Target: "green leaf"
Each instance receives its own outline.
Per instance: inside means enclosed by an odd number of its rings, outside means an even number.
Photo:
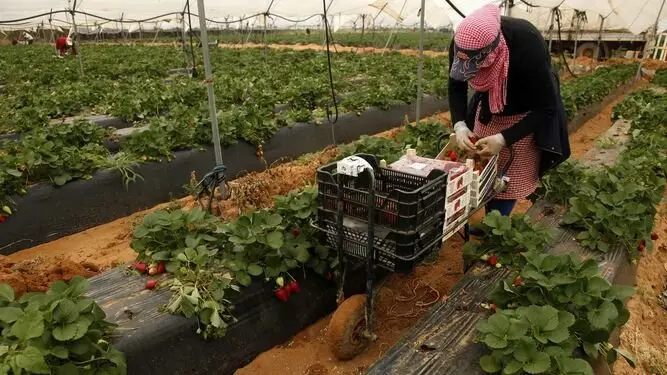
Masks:
[[[304,264],[309,261],[310,255],[310,254],[307,248],[304,247],[297,249],[296,260],[301,263]]]
[[[633,355],[632,355],[628,352],[624,350],[619,348],[615,348],[616,352],[621,355],[632,368],[636,368],[636,362],[637,362]]]
[[[512,360],[507,364],[503,370],[503,374],[510,375],[514,374],[521,370],[524,364],[518,361],[514,360]]]
[[[72,176],[68,174],[62,174],[53,177],[53,181],[57,186],[61,186],[65,184],[72,179]]]
[[[565,326],[559,326],[558,328],[548,333],[548,337],[550,341],[554,343],[559,344],[566,340],[570,337],[570,334],[568,330]]]
[[[22,340],[26,340],[41,336],[44,331],[44,320],[40,311],[33,310],[28,312],[18,319],[13,325],[11,329],[11,334]]]
[[[283,246],[284,242],[284,240],[283,233],[279,231],[273,231],[266,234],[266,241],[267,245],[273,249],[279,249]]]
[[[584,341],[582,346],[586,355],[596,360],[599,354],[598,349],[596,344]]]
[[[84,336],[89,327],[90,327],[91,321],[84,319],[80,319],[72,323],[61,326],[55,327],[52,332],[54,338],[59,341],[67,341],[76,340]]]
[[[567,225],[570,225],[575,223],[579,221],[580,219],[579,215],[578,215],[571,211],[568,211],[563,217],[563,223]]]
[[[58,322],[63,322],[70,323],[74,321],[79,316],[77,307],[75,303],[70,300],[61,300],[53,311],[53,319]]]
[[[263,273],[263,269],[260,265],[256,264],[252,263],[254,264],[250,264],[247,269],[247,273],[253,276],[259,276]]]
[[[635,293],[635,289],[633,287],[626,285],[613,285],[609,291],[607,295],[608,298],[617,299],[624,302],[629,298]]]
[[[491,333],[492,334],[489,334],[482,340],[489,348],[494,349],[502,349],[506,348],[508,344],[506,340]]]
[[[28,346],[16,356],[16,364],[20,367],[31,373],[38,374],[50,374],[49,368],[44,358],[44,355],[40,351],[40,350],[33,346]]]
[[[270,227],[276,227],[281,224],[283,219],[282,218],[279,214],[274,214],[267,216],[265,220],[266,225]]]
[[[538,352],[531,360],[530,362],[526,363],[523,367],[524,371],[530,374],[540,374],[546,372],[551,366],[551,362],[550,358],[547,354],[542,352]]]
[[[250,276],[246,273],[242,271],[240,271],[235,274],[236,279],[239,283],[240,284],[244,286],[249,286],[252,282],[252,280]]]
[[[582,359],[567,358],[563,358],[562,361],[563,365],[563,369],[567,374],[588,375],[594,375],[593,371],[589,363]]]
[[[501,369],[500,363],[494,358],[492,356],[486,355],[480,358],[480,365],[483,371],[487,373],[493,374],[499,372]]]
[[[9,302],[13,302],[15,299],[15,294],[13,288],[7,284],[0,284],[0,301]]]
[[[12,323],[14,322],[21,317],[24,313],[22,309],[21,308],[13,307],[4,307],[0,308],[0,321],[2,321],[6,323]]]
[[[593,277],[588,281],[587,290],[589,293],[596,294],[609,290],[611,288],[611,284],[606,280],[600,277]]]
[[[510,324],[509,319],[505,316],[499,313],[497,313],[489,317],[487,321],[493,329],[495,333],[500,334],[504,334],[508,331]]]
[[[55,346],[51,348],[51,354],[56,357],[62,359],[67,359],[69,355],[69,351],[65,347],[61,346]]]
[[[606,328],[612,320],[618,316],[618,311],[615,305],[611,302],[603,302],[600,307],[594,310],[588,312],[587,316],[590,323],[593,328]]]

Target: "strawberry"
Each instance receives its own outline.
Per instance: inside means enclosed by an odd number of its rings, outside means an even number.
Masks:
[[[494,312],[496,312],[497,307],[495,303],[491,303],[489,306],[490,309]]]
[[[147,269],[147,265],[144,263],[138,261],[134,263],[134,267],[136,271],[142,274],[146,273]]]
[[[288,288],[290,289],[291,293],[300,293],[301,290],[299,285],[297,281],[295,280],[294,280],[289,284]]]
[[[277,298],[282,302],[287,302],[289,295],[285,288],[279,288],[281,289],[277,289],[274,293]]]
[[[469,136],[470,141],[474,144],[478,141],[478,138],[474,135],[470,137]]]
[[[0,215],[0,223],[4,222],[6,220],[6,216],[4,215]]]
[[[651,235],[651,239],[654,241],[658,240],[659,236],[658,233],[654,232]]]
[[[166,267],[164,263],[165,262],[159,262],[158,266],[157,267],[157,273],[160,274],[165,273],[166,271]]]
[[[645,246],[646,247],[644,242],[642,241],[643,242],[638,245],[638,251],[642,252],[645,250]]]
[[[300,234],[300,229],[298,227],[294,227],[296,228],[293,228],[291,232],[294,238],[298,237]]]
[[[458,159],[457,153],[453,150],[450,150],[448,156],[451,161],[457,161]]]
[[[495,255],[490,255],[487,261],[490,266],[496,266],[497,263],[498,265],[498,257]]]
[[[276,280],[276,284],[280,287],[282,288],[285,284],[284,279],[283,277],[278,277]]]
[[[155,288],[157,286],[158,282],[155,280],[148,280],[145,285],[145,289],[151,290]]]
[[[517,276],[514,281],[513,284],[513,286],[519,286],[523,285],[523,283],[520,276]]]

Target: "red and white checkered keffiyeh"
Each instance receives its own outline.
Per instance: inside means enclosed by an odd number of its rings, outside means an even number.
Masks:
[[[473,78],[468,81],[471,87],[478,92],[489,92],[489,103],[492,114],[502,112],[506,103],[507,89],[507,81],[509,66],[509,50],[501,31],[500,23],[501,17],[499,8],[494,5],[486,5],[471,14],[462,21],[455,34],[455,44],[460,48],[468,50],[480,49],[491,45],[500,33],[499,43],[495,50],[491,52],[480,66],[479,70]]]

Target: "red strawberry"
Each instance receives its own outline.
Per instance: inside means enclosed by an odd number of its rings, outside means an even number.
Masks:
[[[291,232],[293,236],[294,237],[298,237],[300,234],[300,229],[296,227],[294,228],[293,228]]]
[[[290,288],[291,293],[300,293],[301,290],[299,285],[297,281],[295,280],[293,280],[289,285],[289,290]]]
[[[513,286],[519,286],[523,285],[523,283],[520,276],[517,276],[513,283]]]
[[[165,262],[159,262],[157,269],[157,273],[160,274],[165,273],[166,271],[166,267],[164,263]]]
[[[659,236],[658,233],[654,232],[651,235],[651,239],[654,241],[658,240]]]
[[[496,312],[497,307],[495,303],[491,303],[490,305],[490,309],[494,312]]]
[[[448,156],[451,161],[457,161],[458,159],[457,153],[453,150],[451,150]]]
[[[155,280],[148,280],[145,285],[145,289],[151,290],[155,288],[156,285],[157,287],[158,282]]]
[[[142,274],[146,273],[147,269],[147,265],[145,263],[139,262],[138,261],[134,263],[134,266],[135,270]]]
[[[642,244],[641,242],[638,246],[638,251],[643,252],[645,249],[645,244],[642,240]]]
[[[4,222],[6,220],[6,216],[4,215],[0,215],[0,223]]]
[[[288,300],[289,296],[288,292],[287,292],[286,288],[280,288],[274,292],[275,296],[282,302],[286,302]]]
[[[470,137],[469,136],[470,141],[474,144],[478,141],[478,138],[474,135]]]
[[[488,259],[487,261],[490,266],[495,266],[498,262],[498,257],[495,255],[491,255]]]

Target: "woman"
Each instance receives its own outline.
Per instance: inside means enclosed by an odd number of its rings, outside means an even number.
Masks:
[[[558,76],[553,70],[547,46],[540,32],[526,20],[502,17],[498,6],[488,5],[476,11],[464,19],[457,29],[449,51],[450,72],[449,87],[449,101],[452,120],[455,125],[457,143],[461,148],[487,157],[499,154],[498,168],[500,173],[507,168],[505,175],[509,180],[506,191],[499,194],[486,205],[486,213],[496,209],[505,216],[511,213],[518,199],[524,199],[536,189],[540,176],[569,157],[570,152],[564,108],[560,97]],[[468,104],[468,85],[476,92]],[[470,137],[474,135],[478,139],[474,145]]]

